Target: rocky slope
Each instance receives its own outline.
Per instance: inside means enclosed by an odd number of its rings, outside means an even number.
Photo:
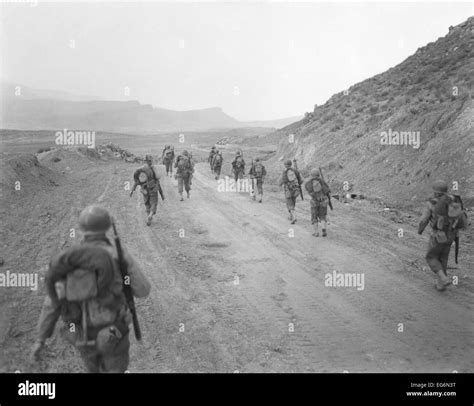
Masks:
[[[434,179],[442,178],[449,182],[456,182],[468,205],[474,205],[474,104],[473,100],[474,74],[474,16],[456,27],[450,27],[447,35],[421,48],[414,54],[398,65],[381,74],[356,84],[344,91],[334,95],[322,106],[315,106],[314,111],[306,114],[305,118],[284,128],[269,137],[279,137],[278,151],[269,166],[280,167],[282,159],[297,158],[305,175],[312,166],[323,166],[334,189],[341,188],[344,182],[348,182],[352,190],[384,200],[389,206],[416,206],[430,193],[430,185]],[[419,146],[415,141],[409,145],[382,145],[383,133],[395,135],[395,132],[412,132],[414,141],[419,133]]]

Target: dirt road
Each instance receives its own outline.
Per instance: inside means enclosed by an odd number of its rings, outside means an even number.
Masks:
[[[53,250],[74,243],[67,233],[83,205],[99,202],[109,208],[116,217],[124,245],[140,262],[153,286],[151,296],[137,303],[144,339],[140,345],[132,339],[131,372],[338,372],[474,372],[474,341],[472,279],[465,264],[451,271],[459,277],[459,284],[442,293],[433,289],[433,275],[424,267],[423,252],[427,236],[419,237],[411,226],[405,226],[403,239],[398,236],[399,225],[357,207],[336,202],[327,238],[316,238],[311,235],[308,201],[297,203],[299,221],[293,227],[289,224],[281,193],[265,193],[263,205],[252,201],[246,193],[219,192],[206,164],[198,164],[190,199],[179,202],[175,179],[163,178],[166,201],[159,203],[159,213],[151,227],[145,226],[145,215],[140,193],[130,198],[123,184],[131,179],[132,166],[119,161],[89,166],[79,163],[72,169],[74,181],[60,184],[52,195],[37,196],[29,202],[33,210],[11,242],[12,247],[28,238],[35,239],[36,252],[8,252],[9,259],[23,266],[44,267]],[[43,292],[38,292],[9,307],[5,317],[11,326],[2,343],[5,353],[3,370],[19,370],[58,372],[82,370],[71,349],[58,338],[52,341],[41,364],[33,366],[26,361],[25,350],[31,342]],[[364,275],[364,288],[325,286],[326,275],[334,272]],[[41,222],[46,210],[54,215],[51,221]]]

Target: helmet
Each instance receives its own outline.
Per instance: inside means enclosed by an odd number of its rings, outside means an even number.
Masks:
[[[184,150],[182,153],[182,155],[187,156],[189,156],[189,154],[187,150]]]
[[[153,160],[152,156],[147,154],[145,157],[145,161],[148,162],[152,162],[152,158]]]
[[[97,232],[106,232],[110,228],[111,224],[111,219],[109,214],[107,210],[99,206],[95,205],[92,205],[85,208],[81,213],[79,217],[79,224],[80,228],[84,231]]]
[[[446,182],[441,180],[438,180],[433,183],[432,188],[434,192],[445,193],[447,193],[448,189],[448,186]]]
[[[255,157],[255,162],[260,162],[260,158],[258,156],[256,159]]]
[[[237,151],[236,155],[239,156],[241,155],[241,152],[239,151]]]
[[[291,160],[286,160],[284,164],[286,166],[291,167],[292,165],[292,164]]]
[[[315,168],[313,168],[310,172],[311,177],[314,178],[319,178],[320,176],[319,170]]]
[[[214,146],[213,145],[211,149],[213,149],[213,150],[217,148]]]

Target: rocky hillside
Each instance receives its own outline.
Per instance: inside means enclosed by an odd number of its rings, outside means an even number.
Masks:
[[[312,166],[323,166],[334,190],[340,188],[346,180],[353,190],[380,199],[393,207],[405,207],[418,205],[429,194],[432,181],[439,178],[452,182],[457,181],[461,192],[469,206],[474,205],[474,36],[474,16],[456,27],[450,27],[447,35],[421,48],[414,54],[398,65],[381,74],[354,85],[348,89],[332,96],[323,106],[315,106],[313,113],[306,113],[305,118],[273,133],[270,137],[278,135],[280,140],[276,157],[268,163],[275,168],[280,167],[282,159],[297,158],[305,175]],[[402,133],[411,132],[406,138],[407,145],[402,145],[405,137],[390,138]]]

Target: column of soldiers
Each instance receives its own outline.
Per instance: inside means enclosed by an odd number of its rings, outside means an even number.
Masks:
[[[39,320],[37,338],[33,345],[31,353],[33,361],[41,360],[46,340],[51,337],[59,318],[64,319],[60,334],[75,347],[89,372],[126,372],[129,362],[129,334],[131,323],[138,341],[142,338],[132,297],[144,298],[149,295],[151,286],[137,262],[121,245],[113,219],[105,208],[93,205],[85,208],[79,216],[79,226],[84,236],[80,243],[59,253],[52,258],[45,276],[47,295],[44,301]],[[434,195],[428,202],[419,223],[418,233],[422,234],[429,223],[432,230],[429,240],[426,261],[436,276],[435,288],[442,292],[452,283],[447,274],[447,263],[452,244],[458,241],[459,231],[467,226],[467,217],[461,198],[457,193],[448,193],[448,185],[441,180],[433,184]],[[320,169],[312,169],[304,187],[311,197],[311,222],[314,228],[313,236],[319,236],[318,224],[322,222],[322,236],[327,236],[327,207],[331,206],[329,186],[324,180]],[[134,184],[131,195],[139,184],[144,197],[148,226],[156,212],[159,194],[163,195],[152,157],[147,154],[144,166],[134,172]],[[303,179],[294,162],[286,160],[279,182],[284,191],[291,224],[296,222],[295,208],[298,195],[303,198],[302,189]],[[173,162],[181,201],[185,190],[189,199],[194,167],[191,154],[184,150]],[[267,171],[257,157],[252,163],[249,174],[256,184],[257,193],[252,196],[262,202],[264,179]],[[238,151],[232,163],[235,180],[241,179],[245,173],[245,164],[242,153]],[[219,176],[222,164],[222,155],[213,147],[209,160],[211,170]],[[172,158],[164,152],[162,156],[167,174],[172,174]],[[113,240],[107,234],[111,227],[115,230]],[[220,154],[221,160],[215,160]]]

